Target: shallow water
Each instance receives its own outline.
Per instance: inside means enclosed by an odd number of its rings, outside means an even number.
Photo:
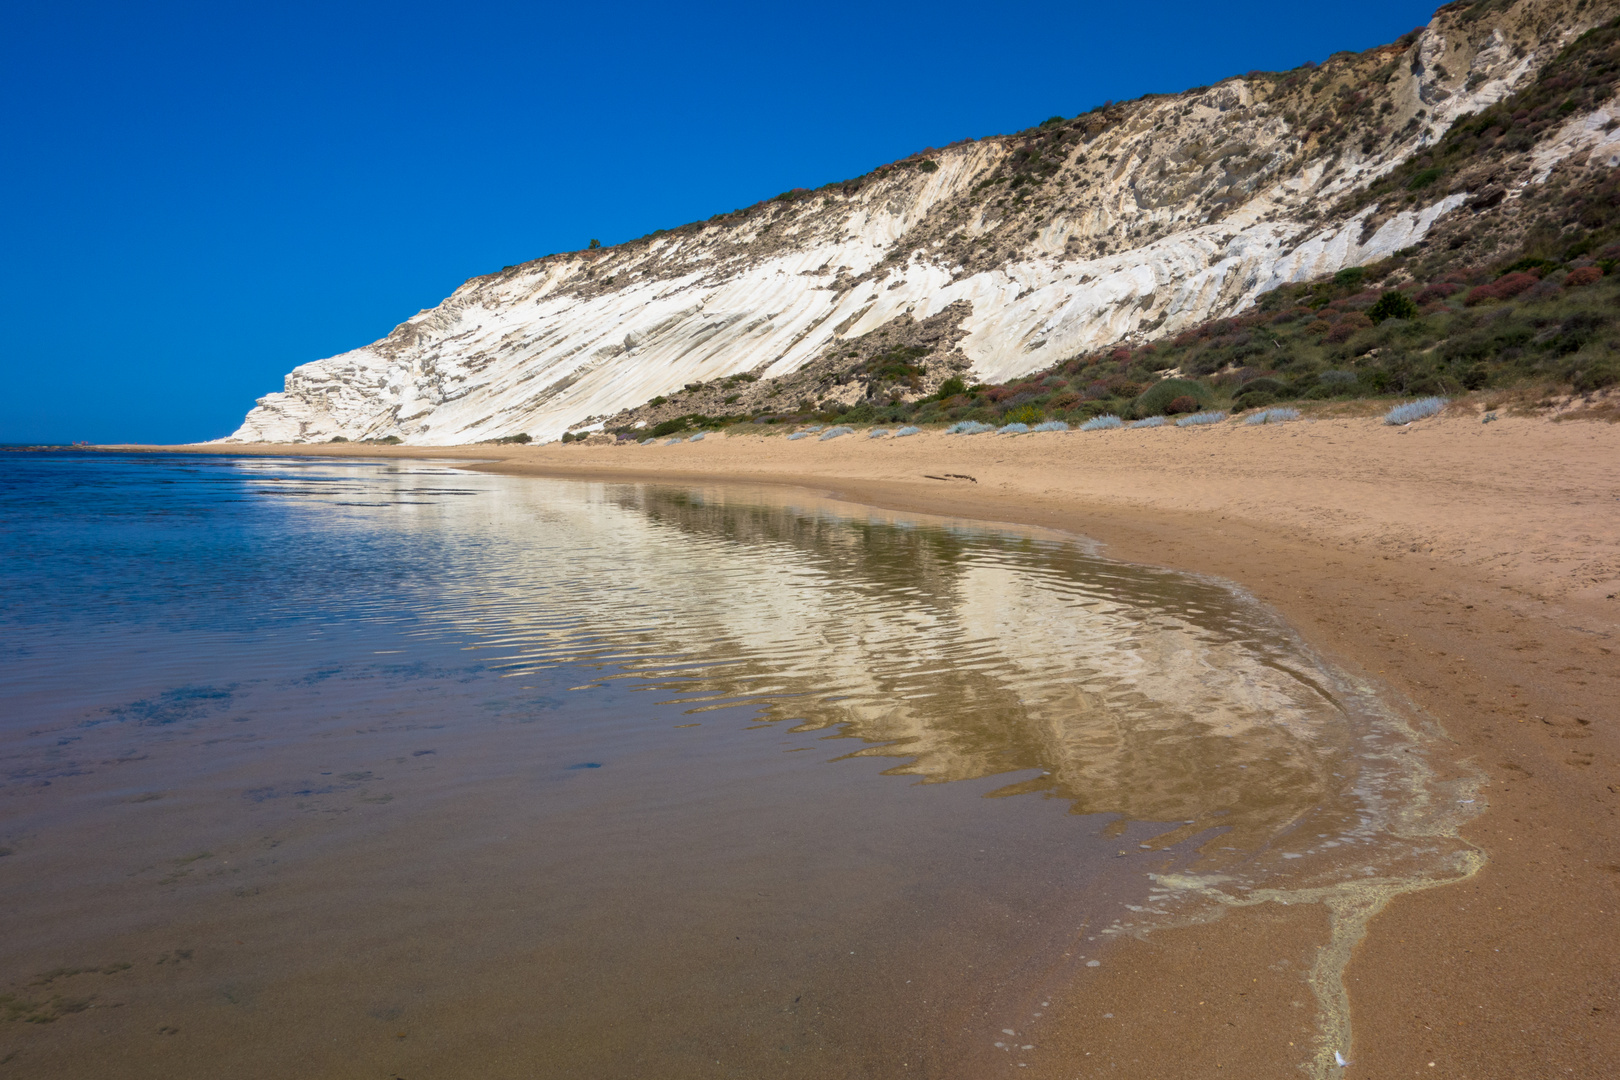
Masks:
[[[217,1076],[958,1076],[1017,1065],[1057,1072],[1032,1035],[1054,994],[1076,993],[1112,937],[1247,897],[1386,888],[1456,871],[1459,847],[1420,822],[1436,814],[1413,732],[1369,693],[1322,665],[1272,616],[1220,584],[1098,559],[1076,538],[913,518],[765,491],[590,484],[492,476],[428,463],[10,454],[0,461],[0,697],[0,901],[8,919],[0,965],[0,1060],[28,1075]]]

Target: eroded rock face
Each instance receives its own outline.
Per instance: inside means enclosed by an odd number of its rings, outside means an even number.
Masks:
[[[744,373],[770,381],[836,355],[839,345],[906,315],[918,323],[963,304],[951,342],[953,370],[965,356],[974,380],[1003,381],[1120,340],[1157,337],[1239,310],[1267,289],[1382,258],[1420,241],[1438,221],[1469,200],[1467,191],[1335,217],[1333,206],[1439,137],[1454,118],[1508,96],[1579,32],[1614,16],[1617,0],[1576,7],[1575,0],[1522,0],[1505,10],[1483,14],[1453,5],[1400,43],[1282,75],[1254,75],[1174,96],[1143,99],[1016,135],[930,150],[846,184],[801,193],[611,248],[553,256],[469,281],[438,307],[418,314],[370,346],[298,367],[250,412],[230,441],[317,441],[394,437],[418,445],[448,445],[524,433],[544,442],[685,387]],[[1606,132],[1573,124],[1564,144],[1609,143]]]

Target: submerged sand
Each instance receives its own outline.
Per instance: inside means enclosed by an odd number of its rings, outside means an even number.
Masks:
[[[1355,1043],[1347,1076],[1516,1077],[1603,1074],[1620,1049],[1614,1021],[1620,1010],[1620,828],[1619,668],[1614,655],[1620,610],[1620,426],[1452,415],[1396,429],[1362,417],[1267,426],[962,437],[930,432],[904,439],[786,440],[781,433],[718,436],[680,445],[421,448],[344,446],[205,446],[207,452],[465,458],[477,468],[544,476],[790,484],[889,509],[1061,529],[1100,540],[1111,557],[1225,577],[1277,610],[1327,659],[1442,726],[1450,752],[1435,762],[1455,776],[1480,775],[1486,811],[1462,827],[1487,861],[1463,883],[1398,896],[1374,917],[1346,972]],[[1307,973],[1330,933],[1322,905],[1235,908],[1216,923],[1152,932],[1063,1001],[1076,1076],[1294,1076],[1312,1055],[1316,1016]]]

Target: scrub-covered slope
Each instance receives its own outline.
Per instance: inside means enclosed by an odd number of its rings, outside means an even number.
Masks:
[[[1522,88],[1578,34],[1615,16],[1620,0],[1485,0],[1442,8],[1431,24],[1391,45],[1279,74],[1255,73],[1211,87],[1105,107],[1021,133],[930,149],[852,181],[784,194],[759,205],[613,247],[551,256],[476,279],[372,345],[294,369],[283,391],[261,399],[231,439],[251,442],[392,438],[439,446],[523,434],[546,441],[695,384],[748,383],[837,366],[843,345],[882,329],[926,328],[922,345],[893,345],[913,371],[899,397],[929,395],[947,375],[998,383],[1120,341],[1156,339],[1241,310],[1281,283],[1310,280],[1410,248],[1461,206],[1541,183],[1571,154],[1589,162],[1620,153],[1603,106],[1585,101],[1513,154],[1546,157],[1545,168],[1527,175],[1406,164],[1434,147],[1459,117],[1486,109]]]

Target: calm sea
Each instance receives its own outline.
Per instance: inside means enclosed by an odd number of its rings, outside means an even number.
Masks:
[[[1318,662],[1276,619],[1221,584],[1107,561],[1075,538],[889,515],[793,493],[549,481],[489,475],[428,462],[11,452],[0,463],[0,1077],[960,1077],[1025,1066],[1034,1075],[1069,1075],[1041,1052],[1042,1022],[1075,1000],[1116,939],[1210,900],[1185,883],[1218,880],[1229,894],[1427,872],[1400,824],[1415,795],[1411,732],[1366,692]]]

